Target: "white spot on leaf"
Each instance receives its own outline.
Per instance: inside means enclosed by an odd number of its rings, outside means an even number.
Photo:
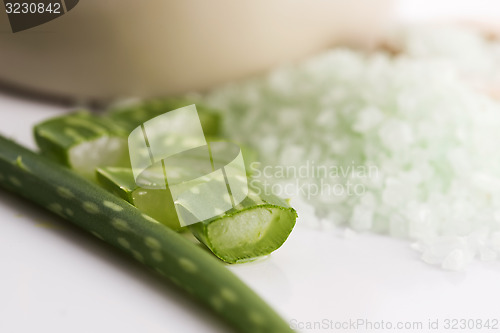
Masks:
[[[66,199],[70,199],[74,197],[74,195],[69,189],[62,187],[57,187],[56,191],[59,196]]]
[[[95,203],[89,202],[84,202],[82,206],[84,210],[88,212],[88,213],[95,214],[99,213],[99,208]]]
[[[58,203],[53,203],[48,206],[48,209],[57,214],[61,216],[63,216],[63,207]]]
[[[190,260],[186,258],[181,258],[177,261],[179,261],[179,264],[183,270],[190,273],[194,273],[197,272],[198,269],[195,263],[194,263]]]
[[[221,297],[229,302],[234,303],[236,302],[238,298],[236,294],[231,290],[227,288],[222,288],[221,291]]]
[[[145,240],[145,245],[150,248],[156,250],[160,249],[161,247],[160,242],[156,239],[152,237],[146,237]]]
[[[111,222],[115,229],[119,230],[120,231],[125,231],[127,230],[129,226],[128,226],[127,222],[119,218],[114,218]]]
[[[109,201],[104,200],[106,201],[103,201],[103,205],[108,208],[114,211],[118,212],[123,210],[123,207],[119,206],[119,205]]]
[[[123,247],[127,249],[130,249],[130,243],[124,238],[121,237],[117,239],[119,244]]]

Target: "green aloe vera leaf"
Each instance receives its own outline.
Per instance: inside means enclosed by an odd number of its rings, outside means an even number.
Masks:
[[[206,246],[218,257],[222,260],[229,263],[243,262],[267,255],[279,248],[285,241],[294,227],[297,215],[294,209],[281,199],[273,195],[266,195],[261,188],[249,188],[248,196],[235,207],[225,212],[209,199],[200,201],[198,196],[192,196],[188,186],[177,190],[186,193],[178,198],[177,204],[182,205],[179,209],[184,213],[181,218],[199,223],[190,224],[189,228],[195,237]],[[145,213],[155,218],[165,225],[177,230],[181,227],[169,188],[163,189],[149,189],[140,187],[136,184],[131,170],[124,168],[106,168],[99,169],[97,178],[101,185],[111,192],[125,199]],[[162,168],[151,168],[148,179],[152,182],[158,183],[163,180],[164,174]],[[214,217],[201,222],[191,212],[209,211],[219,209],[219,213],[214,213]],[[205,177],[199,177],[199,183],[206,181]],[[194,186],[192,181],[189,186]],[[171,217],[171,222],[166,219]]]
[[[152,216],[160,222],[175,230],[184,230],[179,222],[170,190],[164,186],[158,186],[166,183],[163,164],[156,163],[142,174],[140,179],[135,180],[133,173],[131,168],[117,167],[110,167],[98,168],[96,171],[96,177],[99,184],[109,191],[129,202],[148,215]],[[183,158],[176,158],[176,165],[167,164],[167,170],[170,175],[174,175],[176,179],[183,179],[194,178],[198,176],[202,176],[207,172],[211,172],[211,165],[207,155],[203,154],[204,150],[193,149],[183,154]],[[172,143],[182,146],[182,141]],[[206,164],[208,164],[210,170],[207,170]],[[147,150],[141,153],[148,154]],[[171,182],[176,180],[170,179]]]
[[[7,139],[0,137],[0,186],[5,188],[51,211],[82,228],[160,273],[232,324],[238,332],[249,333],[280,333],[293,332],[287,323],[257,295],[215,258],[193,244],[180,235],[152,219],[125,201],[60,165],[44,157],[30,151]]]
[[[232,143],[238,146],[241,150],[244,161],[244,164],[247,176],[252,176],[252,163],[259,162],[259,155],[257,150],[250,146],[245,144],[221,137],[208,137],[207,140],[210,143],[227,142]]]
[[[248,196],[239,205],[219,216],[188,226],[196,238],[206,246],[218,257],[228,263],[235,263],[248,261],[271,253],[279,248],[286,240],[294,227],[297,216],[296,211],[285,202],[273,195],[264,195],[261,189],[257,190],[250,188]]]
[[[107,112],[106,116],[111,119],[120,127],[129,133],[142,124],[147,121],[166,112],[194,104],[189,99],[170,97],[170,98],[154,99],[141,102],[125,107],[121,107],[115,108]],[[220,134],[220,116],[218,112],[201,104],[196,104],[199,117],[206,137],[217,136]]]
[[[127,201],[149,216],[152,217],[161,223],[177,231],[183,230],[179,222],[171,194],[168,189],[151,189],[143,188],[137,185],[132,172],[131,168],[124,168],[109,167],[105,168],[98,168],[96,176],[99,184],[105,189]]]
[[[118,166],[126,166],[130,164],[126,147],[126,132],[108,119],[84,111],[80,111],[47,120],[35,126],[34,131],[35,139],[42,153],[64,165],[73,169],[85,177],[92,178],[97,165]]]
[[[238,163],[234,163],[238,158],[240,150],[237,146],[228,144],[224,142],[210,142],[211,162],[206,169],[202,171],[203,162],[182,164],[182,157],[194,155],[204,149],[194,149],[174,160],[171,164],[176,165],[182,165],[184,170],[189,169],[189,165],[197,165],[196,169],[192,176],[194,180],[181,184],[180,188],[175,188],[175,204],[181,221],[190,226],[190,230],[197,239],[204,244],[219,258],[229,263],[234,263],[248,261],[271,253],[277,249],[285,242],[295,225],[297,214],[287,203],[271,193],[267,193],[252,180],[252,186],[248,186],[248,179]],[[208,172],[218,170],[225,170],[225,176],[218,178]],[[212,193],[200,201],[200,193]],[[230,187],[230,193],[225,192]],[[172,181],[169,185],[172,190]]]
[[[146,121],[159,115],[183,106],[190,105],[188,101],[177,99],[163,99],[146,102],[132,107],[113,110],[103,115],[98,115],[83,111],[68,114],[60,117],[49,119],[35,126],[34,133],[37,144],[43,154],[71,168],[87,178],[94,180],[96,167],[130,167],[127,138],[130,132]],[[217,135],[219,130],[219,115],[215,112],[202,106],[197,106],[199,116],[205,135],[212,136]],[[181,143],[173,142],[169,144],[183,144]]]

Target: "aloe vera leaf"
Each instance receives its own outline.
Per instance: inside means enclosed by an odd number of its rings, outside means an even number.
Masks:
[[[99,184],[104,188],[132,204],[145,213],[153,217],[160,222],[173,229],[178,231],[185,230],[180,224],[174,207],[172,196],[169,189],[155,189],[152,183],[162,183],[165,181],[164,176],[164,171],[161,165],[156,165],[149,170],[144,180],[149,181],[143,186],[138,185],[130,168],[120,167],[105,167],[96,169],[96,177]],[[168,165],[169,171],[169,175],[175,173],[177,179],[187,179],[195,172],[203,175],[206,170],[203,165],[207,157],[199,150],[195,149],[183,154],[183,159],[177,159],[177,165]],[[241,148],[245,161],[255,158],[255,151],[249,148]],[[223,154],[219,154],[218,157],[223,159],[218,163],[226,164],[230,162],[229,157]],[[246,171],[251,170],[247,166]]]
[[[130,164],[126,147],[126,132],[114,124],[108,119],[84,111],[80,111],[47,120],[37,125],[34,129],[35,139],[42,153],[64,165],[74,169],[85,177],[92,178],[94,174],[96,165],[119,166],[126,166]]]
[[[259,155],[257,150],[250,146],[233,140],[221,137],[208,137],[207,140],[210,143],[227,142],[232,143],[238,146],[241,150],[242,155],[244,160],[244,164],[246,171],[247,176],[252,176],[252,172],[253,168],[251,167],[252,163],[258,162],[259,158]]]
[[[250,188],[247,198],[233,209],[226,212],[222,215],[189,226],[190,230],[197,239],[204,244],[218,257],[226,262],[231,263],[245,262],[271,253],[279,248],[286,240],[294,227],[297,216],[296,211],[285,202],[272,195],[264,195],[258,190]]]
[[[116,109],[102,115],[97,115],[84,111],[72,113],[60,117],[48,119],[34,127],[34,136],[41,153],[74,170],[88,179],[95,180],[95,168],[100,167],[130,167],[127,138],[132,130],[146,121],[157,116],[182,106],[189,105],[188,101],[177,99],[162,99],[149,101],[132,107]],[[202,106],[198,106],[198,114],[206,136],[216,136],[219,131],[219,115],[213,111]]]
[[[106,168],[98,168],[96,176],[99,184],[105,189],[127,201],[136,207],[141,211],[174,230],[179,231],[183,230],[179,222],[171,194],[169,190],[161,189],[149,189],[143,188],[137,185],[132,172],[131,168],[124,168],[108,167]]]
[[[144,101],[127,107],[121,107],[115,108],[107,112],[105,115],[120,127],[129,133],[142,124],[147,121],[166,112],[184,107],[193,104],[189,99],[171,97],[169,98],[156,99]],[[220,134],[220,116],[218,112],[201,104],[196,104],[199,118],[203,128],[204,133],[206,137],[217,136]]]
[[[195,237],[208,247],[219,258],[229,263],[234,263],[246,261],[269,254],[279,248],[286,240],[294,227],[297,215],[294,209],[278,197],[265,191],[252,181],[253,186],[248,186],[248,180],[241,168],[241,164],[237,163],[239,149],[235,146],[219,142],[211,142],[210,147],[213,170],[223,169],[226,174],[225,179],[212,178],[207,184],[199,183],[203,176],[190,183],[190,188],[179,188],[175,203],[181,221],[191,221],[199,223],[186,223]],[[203,193],[203,187],[217,188],[217,182],[222,183],[218,188],[225,189],[226,181],[231,191],[228,198],[224,198],[231,201],[230,209],[225,209],[226,205],[219,200],[211,200],[207,198],[201,201],[197,193]],[[188,163],[183,167],[189,170],[189,165],[194,163]],[[215,197],[225,196],[224,191]],[[211,170],[205,170],[201,174],[205,174]],[[212,215],[205,213],[214,210]],[[211,216],[208,218],[201,218],[201,216]],[[197,152],[197,149],[189,151]],[[204,165],[198,162],[198,166]]]
[[[0,137],[0,186],[26,198],[66,219],[133,257],[140,262],[154,269],[217,313],[231,324],[237,331],[245,333],[280,333],[293,332],[287,323],[270,307],[250,289],[213,257],[175,232],[154,221],[123,200],[62,166],[44,157],[30,151],[7,139]]]
[[[204,244],[218,257],[225,262],[234,263],[248,261],[271,253],[280,247],[285,241],[294,227],[297,215],[294,209],[281,199],[273,195],[266,195],[262,189],[250,188],[247,198],[234,208],[213,218],[190,225],[189,228],[195,237]],[[131,170],[124,168],[106,168],[99,169],[97,178],[101,185],[111,192],[125,199],[145,213],[156,218],[161,222],[174,229],[181,229],[174,204],[169,189],[148,189],[139,187],[135,181]],[[186,210],[185,214],[190,215],[190,209],[199,210],[202,203],[195,196],[190,197],[189,189],[185,188],[187,195],[179,198]],[[158,174],[149,178],[163,177],[163,170],[157,170]],[[214,206],[209,201],[206,208],[211,210]],[[172,217],[172,221],[167,221],[166,216]],[[196,216],[190,217],[197,221]]]

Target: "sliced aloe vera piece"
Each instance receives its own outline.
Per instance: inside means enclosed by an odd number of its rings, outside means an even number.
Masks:
[[[224,261],[230,263],[244,262],[262,256],[267,255],[279,248],[285,241],[294,227],[297,215],[294,209],[281,199],[273,195],[267,195],[259,188],[249,188],[248,196],[234,208],[213,218],[189,226],[190,230],[198,240],[204,244],[218,257]],[[104,188],[128,201],[141,211],[173,229],[179,230],[181,226],[169,189],[147,189],[139,187],[135,181],[131,169],[123,168],[104,168],[97,171],[97,179]],[[199,210],[202,203],[189,196],[189,192],[186,187],[187,196],[181,198],[184,202],[188,201],[183,216],[189,213],[189,209],[194,206]],[[162,179],[163,174],[160,169],[151,169],[149,178],[153,183],[155,178]]]
[[[177,214],[171,190],[166,184],[165,172],[172,176],[169,180],[171,185],[175,185],[178,193],[188,191],[190,187],[198,185],[207,180],[204,175],[212,171],[209,156],[203,154],[204,149],[194,149],[176,156],[175,163],[168,164],[157,163],[143,172],[139,178],[135,179],[131,168],[117,167],[111,167],[97,168],[96,173],[97,181],[104,188],[127,201],[158,221],[175,230],[183,230]],[[189,198],[188,202],[201,209],[203,204],[208,205],[207,209],[213,209],[209,199],[201,201],[196,198]],[[187,184],[175,180],[190,179],[197,178],[197,181]],[[218,163],[228,163],[223,154]],[[226,189],[225,183],[222,188]]]
[[[127,166],[129,163],[126,149],[126,132],[106,118],[97,116],[85,111],[81,111],[59,117],[50,119],[39,124],[34,129],[35,139],[42,153],[64,165],[74,169],[85,177],[92,178],[97,165],[118,166]]]
[[[148,120],[160,115],[168,111],[178,109],[193,104],[191,101],[181,98],[172,98],[157,99],[149,100],[125,107],[115,108],[106,113],[106,116],[113,120],[116,124],[129,133],[136,128]],[[218,112],[201,104],[196,105],[205,136],[209,137],[219,135],[220,129],[220,116]]]
[[[74,170],[89,179],[95,179],[95,169],[99,167],[130,167],[127,139],[132,130],[146,121],[171,110],[192,104],[185,100],[175,99],[163,99],[146,102],[135,106],[113,110],[103,115],[97,115],[82,111],[47,120],[35,126],[34,131],[35,139],[40,149],[41,153]],[[205,135],[214,136],[218,134],[219,128],[219,115],[203,106],[197,106],[199,116]]]
[[[216,144],[220,142],[226,142],[234,144],[238,146],[241,150],[244,159],[244,163],[245,169],[247,176],[252,176],[253,169],[251,165],[259,160],[259,155],[257,151],[252,147],[242,143],[227,139],[219,137],[207,137],[207,141],[213,144]],[[227,158],[224,162],[224,164],[228,162]]]
[[[96,173],[97,180],[104,188],[127,201],[157,220],[175,230],[183,230],[175,212],[175,208],[170,190],[165,188],[158,188],[158,184],[165,184],[165,176],[162,164],[156,164],[143,173],[142,177],[136,180],[131,169],[124,167],[109,167],[97,168]],[[199,178],[199,182],[205,180],[202,176],[212,171],[211,166],[211,161],[207,159],[206,150],[200,149],[192,149],[176,157],[174,164],[167,164],[168,175],[174,176],[170,179],[171,184],[180,185],[176,183],[175,179],[180,179]],[[230,156],[225,152],[217,154],[218,158],[216,163],[224,165],[230,164]],[[255,153],[251,148],[246,148],[241,150],[245,161],[251,158],[255,158]],[[182,145],[181,141],[173,144]],[[148,154],[147,150],[141,153]],[[251,170],[247,166],[246,170]],[[180,187],[181,192],[184,187]]]
[[[229,263],[245,262],[271,253],[277,249],[286,241],[296,222],[297,214],[287,203],[273,195],[265,195],[260,189],[250,189],[247,198],[233,209],[220,216],[189,226],[190,230],[197,239],[204,244],[219,258]]]
[[[159,222],[177,231],[182,230],[180,223],[177,216],[171,194],[168,189],[149,189],[143,188],[137,185],[132,172],[131,168],[124,168],[108,167],[106,168],[98,168],[96,174],[97,180],[102,187],[132,204],[145,214],[155,219]]]
[[[229,263],[243,262],[262,256],[267,255],[279,248],[287,239],[295,224],[297,215],[294,209],[278,197],[257,186],[252,182],[253,186],[249,186],[242,165],[240,149],[236,146],[219,142],[210,142],[212,170],[224,170],[224,179],[204,176],[189,182],[189,187],[185,188],[180,187],[174,197],[177,210],[181,222],[194,221],[199,223],[186,223],[195,237],[204,244],[219,258]],[[199,193],[214,193],[215,198],[199,196]],[[228,197],[221,201],[216,198],[224,197],[227,193]],[[214,213],[207,218],[200,218],[209,215],[210,211]],[[207,174],[209,170],[202,170],[202,174]],[[196,167],[196,171],[201,168],[201,163]],[[173,162],[177,165],[182,165],[182,162]],[[189,168],[188,162],[183,168]],[[231,202],[227,210],[227,201]],[[226,193],[226,186],[231,192]],[[197,149],[189,151],[196,153]],[[209,178],[208,182],[203,178]]]

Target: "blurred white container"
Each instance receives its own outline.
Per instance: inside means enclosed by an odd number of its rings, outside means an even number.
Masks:
[[[347,1],[333,0],[262,0],[244,1],[222,0],[150,0],[146,1],[116,0],[83,0],[71,11],[59,18],[38,27],[14,34],[10,33],[6,15],[0,15],[0,82],[39,93],[83,99],[115,99],[120,97],[166,95],[207,88],[216,84],[261,72],[280,63],[297,60],[340,42],[365,43],[380,32],[390,14],[391,0],[368,1],[362,0]]]

